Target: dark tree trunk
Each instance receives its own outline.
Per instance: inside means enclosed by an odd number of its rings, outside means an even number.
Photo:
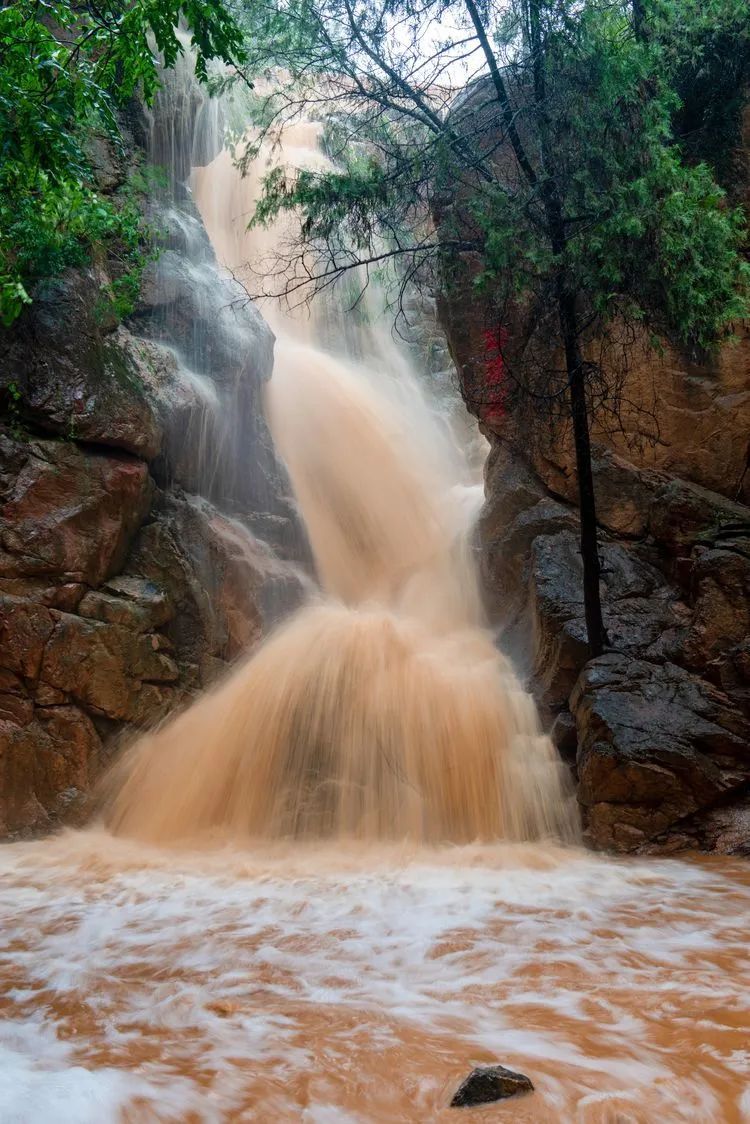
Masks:
[[[540,15],[539,0],[528,0],[528,27],[529,43],[532,54],[536,111],[539,130],[542,171],[541,191],[552,249],[561,267],[556,286],[561,333],[565,351],[578,480],[580,519],[580,540],[583,571],[583,596],[588,643],[592,657],[601,655],[607,642],[602,615],[600,587],[600,563],[597,538],[596,514],[586,393],[586,371],[579,344],[575,298],[568,285],[563,264],[567,241],[563,210],[548,152],[548,126],[546,110],[547,89],[545,67],[545,44]]]
[[[560,322],[565,351],[578,480],[580,517],[580,542],[583,570],[583,595],[588,642],[592,657],[601,655],[607,643],[602,613],[600,586],[601,568],[598,547],[595,499],[586,395],[585,367],[578,343],[574,299],[570,294],[562,293],[559,297]]]
[[[645,0],[632,0],[632,14],[633,26],[636,38],[642,41],[646,39],[646,23]]]

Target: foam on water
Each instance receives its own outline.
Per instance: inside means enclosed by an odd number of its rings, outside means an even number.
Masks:
[[[530,1074],[538,1091],[507,1109],[477,1110],[475,1120],[551,1121],[746,1121],[748,1112],[750,1000],[745,990],[750,971],[746,924],[750,911],[750,873],[739,862],[609,861],[574,850],[533,845],[436,848],[276,845],[257,850],[160,851],[93,832],[44,843],[7,846],[1,852],[0,918],[4,933],[0,1087],[12,1121],[39,1124],[64,1097],[67,1124],[92,1120],[418,1122],[448,1120],[450,1093],[473,1064],[499,1061]]]

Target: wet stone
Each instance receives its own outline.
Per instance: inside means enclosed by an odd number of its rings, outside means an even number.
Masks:
[[[533,1091],[534,1086],[528,1077],[499,1065],[476,1067],[458,1088],[451,1102],[451,1107],[468,1107],[495,1102],[515,1096],[519,1094]]]

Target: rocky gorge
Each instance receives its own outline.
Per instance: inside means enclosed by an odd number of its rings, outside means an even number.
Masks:
[[[220,271],[186,183],[192,165],[215,156],[215,132],[200,125],[216,108],[180,73],[162,91],[150,119],[136,104],[123,122],[125,155],[96,138],[91,157],[101,192],[118,193],[132,169],[151,161],[168,172],[145,206],[163,245],[145,271],[136,305],[123,321],[105,299],[118,263],[107,259],[44,283],[15,327],[0,332],[0,492],[0,833],[36,833],[87,817],[95,781],[129,735],[186,703],[259,639],[268,624],[301,600],[310,555],[263,417],[260,396],[273,367],[273,334],[244,292]],[[588,839],[597,848],[619,851],[704,849],[743,853],[750,845],[750,445],[750,338],[745,331],[714,360],[644,349],[629,369],[619,426],[596,431],[594,466],[609,651],[592,661],[585,638],[574,460],[567,429],[538,429],[534,442],[510,403],[502,418],[488,419],[471,397],[487,363],[487,335],[497,324],[471,287],[474,265],[468,255],[438,305],[465,400],[490,442],[479,534],[486,601],[506,647],[526,672],[560,753],[573,770]],[[442,381],[451,380],[440,332],[422,309],[422,347],[437,350]],[[659,433],[648,427],[658,401]]]

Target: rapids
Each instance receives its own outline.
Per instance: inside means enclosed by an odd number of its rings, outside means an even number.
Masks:
[[[433,848],[283,844],[247,849],[161,850],[92,832],[1,849],[0,906],[4,947],[0,959],[0,1116],[5,1124],[151,1124],[160,1120],[172,1124],[434,1124],[467,1118],[479,1124],[738,1124],[750,1120],[750,1055],[748,1051],[750,869],[739,860],[614,860],[545,845]],[[535,1093],[482,1109],[447,1109],[452,1092],[474,1064],[498,1061],[530,1075]]]

